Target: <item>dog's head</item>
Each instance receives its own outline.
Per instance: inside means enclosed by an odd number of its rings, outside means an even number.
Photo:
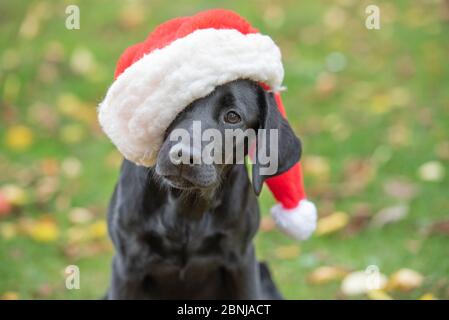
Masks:
[[[254,190],[259,195],[265,179],[282,173],[286,171],[299,161],[301,154],[301,144],[288,123],[279,112],[273,94],[266,91],[258,84],[249,80],[237,80],[218,87],[209,95],[193,102],[172,122],[165,134],[165,139],[159,152],[155,169],[156,174],[162,177],[162,180],[172,187],[185,190],[192,190],[197,189],[204,190],[216,188],[224,178],[230,167],[237,163],[243,163],[243,158],[249,153],[254,153],[253,159],[252,178]],[[274,160],[274,171],[272,163],[262,161],[262,156],[270,161]],[[272,166],[270,170],[266,170],[268,166]]]

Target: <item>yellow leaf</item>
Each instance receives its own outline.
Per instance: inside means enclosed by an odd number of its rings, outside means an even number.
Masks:
[[[11,223],[5,223],[7,222],[0,224],[0,236],[5,239],[9,239],[14,238],[17,234],[17,228],[15,224]]]
[[[132,4],[128,4],[125,6],[120,11],[119,21],[122,26],[127,29],[131,29],[139,26],[142,25],[145,20],[145,8],[139,3],[135,3],[133,2]]]
[[[390,96],[386,94],[378,94],[380,95],[375,95],[372,99],[372,103],[371,108],[374,114],[382,114],[390,111],[392,105]]]
[[[61,129],[60,133],[60,137],[63,142],[67,144],[75,144],[81,142],[84,138],[86,134],[86,131],[82,125],[75,123],[76,124],[71,124],[63,126]]]
[[[73,246],[74,245],[82,243],[87,241],[89,238],[88,230],[85,229],[87,228],[81,227],[70,227],[72,228],[67,229],[67,233],[68,243]]]
[[[420,297],[419,300],[437,300],[437,298],[431,293],[426,293]]]
[[[104,238],[107,234],[107,226],[105,221],[101,220],[94,223],[89,226],[89,232],[90,236],[94,239],[99,239]]]
[[[15,185],[11,184],[7,185],[6,185],[1,188],[1,192],[10,204],[17,206],[20,206],[25,204],[27,200],[27,196],[25,191],[21,188]]]
[[[382,290],[370,290],[372,291],[368,291],[367,294],[368,298],[372,300],[393,300],[393,298],[385,292]]]
[[[329,282],[341,279],[347,274],[347,271],[341,268],[332,266],[323,266],[316,269],[307,276],[307,280],[311,283],[320,285],[321,284],[325,284]]]
[[[32,239],[38,242],[52,242],[58,239],[59,235],[59,230],[55,222],[51,220],[46,219],[44,220],[38,221],[31,225],[31,227],[29,231]]]
[[[22,125],[19,125],[11,127],[7,130],[6,137],[6,144],[10,149],[18,151],[22,151],[27,149],[31,145],[33,141],[33,135],[32,130],[27,127]]]
[[[325,158],[320,156],[310,155],[303,158],[302,163],[304,167],[304,172],[305,172],[309,175],[311,175],[321,180],[327,180],[329,176],[330,172],[330,168],[328,159]]]
[[[337,211],[328,216],[322,218],[318,220],[316,232],[317,235],[323,235],[335,232],[341,229],[346,226],[349,220],[348,214],[344,212]]]
[[[0,296],[0,300],[18,300],[19,298],[19,296],[17,292],[8,291],[10,292],[6,292]]]
[[[275,252],[277,257],[283,259],[289,259],[297,257],[300,253],[300,249],[298,245],[290,245],[288,246],[281,246],[277,248]]]
[[[96,121],[96,109],[94,105],[87,103],[83,101],[77,96],[71,93],[62,93],[58,98],[57,105],[59,112],[64,115],[77,120],[82,121],[88,124],[91,124]]]
[[[397,290],[407,292],[419,287],[422,285],[424,278],[421,274],[413,270],[405,268],[402,268],[391,275],[390,279],[388,283],[388,290]]]

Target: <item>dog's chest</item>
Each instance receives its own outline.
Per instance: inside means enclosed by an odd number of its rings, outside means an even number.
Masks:
[[[195,221],[172,217],[168,219],[154,218],[158,221],[150,221],[142,226],[137,238],[137,245],[141,248],[140,253],[147,252],[148,262],[152,267],[157,269],[161,267],[165,270],[172,269],[183,269],[194,267],[197,263],[203,266],[206,264],[215,265],[226,264],[235,259],[237,247],[231,245],[230,241],[235,241],[235,233],[225,225],[217,222],[212,214],[205,214],[202,218]]]

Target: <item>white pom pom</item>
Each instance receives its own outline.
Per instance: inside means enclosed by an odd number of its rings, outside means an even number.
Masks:
[[[278,204],[271,209],[272,215],[279,229],[290,236],[298,240],[304,240],[310,237],[313,232],[316,228],[317,220],[317,211],[315,205],[311,202],[305,199],[300,201],[297,207],[290,209],[286,209],[280,204]]]

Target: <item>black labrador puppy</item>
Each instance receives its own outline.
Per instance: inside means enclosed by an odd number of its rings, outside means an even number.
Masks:
[[[281,299],[266,265],[256,260],[253,238],[258,229],[260,217],[257,197],[267,176],[259,174],[260,164],[252,165],[252,187],[244,164],[174,164],[169,155],[174,143],[168,137],[172,130],[181,128],[191,132],[193,120],[201,120],[202,130],[213,128],[223,132],[226,128],[255,129],[278,129],[279,138],[278,147],[279,157],[278,170],[273,176],[283,173],[300,160],[301,145],[287,122],[278,111],[273,94],[265,91],[255,82],[248,80],[237,80],[216,88],[213,93],[192,103],[179,115],[167,130],[165,140],[159,152],[156,167],[148,168],[138,166],[126,160],[122,163],[121,174],[110,204],[108,222],[109,232],[116,250],[113,260],[112,279],[106,298],[113,299]],[[258,144],[257,148],[269,148]]]

